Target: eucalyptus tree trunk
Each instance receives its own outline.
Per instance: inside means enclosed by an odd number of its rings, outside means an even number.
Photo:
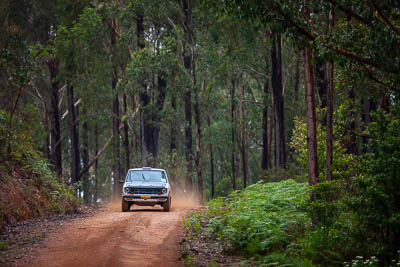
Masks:
[[[305,77],[306,99],[306,104],[307,132],[308,166],[309,180],[309,184],[312,185],[318,183],[318,166],[317,145],[316,126],[315,103],[315,99],[314,86],[312,65],[312,54],[311,49],[307,47],[304,50],[304,67]]]
[[[98,159],[96,158],[94,165],[94,183],[93,202],[96,203],[97,203],[98,195]],[[99,150],[98,135],[98,123],[96,120],[95,125],[95,155],[97,155]]]
[[[127,121],[124,121],[124,128],[123,126],[124,132],[124,139],[125,157],[125,171],[126,173],[129,169],[130,165],[130,152],[129,133],[129,129]],[[124,116],[126,117],[128,116],[127,107],[127,97],[124,93],[123,98],[123,108]]]
[[[82,157],[83,167],[86,169],[89,163],[89,146],[88,131],[89,131],[87,119],[87,114],[86,110],[83,110],[83,116],[85,119],[82,125]],[[83,174],[82,178],[83,192],[84,203],[88,204],[90,203],[89,180],[89,171],[87,171]]]
[[[231,100],[231,132],[232,152],[231,157],[232,177],[232,186],[233,190],[236,190],[236,158],[235,160],[236,154],[236,144],[235,137],[236,119],[236,115],[235,117],[236,111],[235,90],[235,79],[232,79]]]
[[[72,46],[69,52],[69,56],[66,62],[66,70],[68,75],[67,80],[67,100],[69,119],[70,140],[71,150],[71,184],[75,184],[79,180],[80,164],[79,145],[78,124],[78,119],[76,113],[75,104],[74,89],[71,81],[75,71],[74,63],[74,40],[72,40]]]
[[[283,96],[282,75],[281,43],[281,33],[272,33],[272,47],[271,51],[272,65],[272,84],[274,104],[274,121],[275,127],[274,131],[275,151],[275,166],[278,167],[285,168],[286,162],[285,142],[284,133],[284,100]]]
[[[192,99],[191,92],[192,88],[188,86],[185,91],[184,95],[185,109],[185,119],[186,123],[185,128],[186,160],[186,189],[188,193],[192,193],[193,189],[193,183],[191,174],[193,166],[192,139]],[[187,44],[184,44],[184,48],[183,55],[184,66],[188,73],[192,73],[192,50],[191,52],[193,38],[192,25],[192,15],[191,0],[182,0],[182,6],[183,10],[184,18],[183,28],[186,39]]]
[[[174,117],[175,118],[171,121],[170,130],[170,152],[171,154],[176,151],[177,147],[177,141],[176,134],[177,136],[176,129],[176,125],[175,116],[177,111],[176,96],[173,91],[171,94],[171,106],[173,111]]]
[[[134,130],[132,132],[132,137],[130,153],[133,155],[136,155],[135,151],[139,151],[139,146],[140,146],[138,138],[137,132],[138,131]],[[132,110],[135,111],[137,107],[136,99],[136,95],[135,94],[131,94],[131,102]],[[140,124],[140,120],[139,119],[139,124]],[[134,157],[131,159],[134,160]],[[140,126],[139,125],[139,130],[140,128]]]
[[[195,102],[194,106],[195,112],[196,137],[196,156],[195,161],[198,180],[198,185],[199,203],[203,203],[203,181],[201,165],[201,139],[202,135],[201,122],[201,118],[199,98],[199,92],[200,94],[198,87],[196,86],[195,65],[194,56],[193,58],[193,82],[195,90]],[[205,81],[203,81],[203,88],[205,85]],[[192,52],[193,54],[193,49]]]
[[[51,84],[52,82],[51,91],[51,131],[50,148],[51,146],[50,155],[50,159],[54,166],[59,179],[61,178],[62,172],[62,148],[61,139],[60,118],[60,114],[58,105],[59,103],[59,83],[56,79],[59,72],[59,62],[58,58],[52,58],[47,62],[50,72]]]
[[[274,115],[275,111],[273,103],[272,106],[270,120],[269,136],[268,147],[268,163],[269,168],[272,168],[272,146],[273,140],[274,124]]]
[[[113,111],[112,123],[114,136],[113,139],[113,158],[114,162],[113,171],[114,182],[113,189],[113,198],[115,199],[119,198],[120,192],[119,187],[120,189],[119,181],[121,176],[120,172],[121,170],[120,161],[121,163],[120,154],[120,135],[119,130],[120,118],[119,95],[116,91],[116,87],[118,79],[117,66],[117,62],[112,62],[112,81],[111,88],[114,96],[113,99],[112,111]],[[112,20],[111,39],[111,50],[113,54],[116,53],[115,49],[115,45],[117,36],[116,36],[115,32],[118,31],[118,27],[117,23],[115,19]]]
[[[147,92],[147,88],[146,84],[142,81],[142,90],[139,95],[141,104],[140,120],[141,142],[141,158],[142,166],[147,166],[147,151],[146,137],[148,130],[148,128],[145,121],[147,117],[145,113],[146,107],[150,103],[150,98]],[[137,25],[137,45],[139,49],[145,49],[144,29],[143,20],[143,15],[138,12],[136,21]]]
[[[296,67],[295,82],[294,89],[295,99],[295,103],[297,103],[298,97],[299,86],[300,80],[300,59],[301,55],[300,53],[300,49],[298,49],[296,53]]]
[[[307,129],[307,140],[308,162],[309,183],[311,186],[319,182],[318,177],[319,174],[318,169],[317,139],[316,130],[315,100],[315,94],[313,69],[312,64],[312,51],[310,47],[305,47],[304,52],[304,72],[305,78],[306,100],[306,107]],[[304,5],[304,16],[307,23],[310,23],[310,19],[309,0],[305,0]],[[311,200],[314,200],[314,195],[311,195]],[[315,219],[313,215],[313,220]]]
[[[245,110],[244,106],[245,94],[245,88],[243,84],[241,84],[241,91],[240,112],[240,119],[241,123],[240,123],[241,143],[241,152],[242,158],[243,178],[243,188],[246,188],[248,179],[248,160],[247,143],[244,124],[244,116]]]
[[[320,102],[320,107],[322,108],[326,108],[327,106],[327,93],[329,84],[326,75],[326,65],[320,57],[316,57],[316,61],[315,59],[316,65],[316,80]],[[326,123],[325,120],[322,121],[323,125],[327,124]]]
[[[49,113],[50,113],[48,109],[47,104],[45,101],[43,105],[44,107],[44,117],[43,122],[45,133],[45,140],[43,148],[43,153],[46,157],[46,158],[50,159],[50,152],[51,154],[50,147],[50,139],[51,131],[49,128]]]
[[[272,166],[268,166],[268,162],[270,162],[269,156],[268,153],[268,90],[269,92],[268,85],[268,79],[266,79],[264,83],[263,98],[263,111],[262,130],[263,134],[262,141],[262,158],[261,169],[264,171],[271,167]]]
[[[74,184],[79,181],[78,176],[80,169],[79,143],[79,140],[77,132],[77,123],[78,123],[75,110],[74,101],[74,90],[70,80],[67,80],[67,95],[68,103],[69,125],[70,134],[71,156],[71,184]]]
[[[154,164],[156,164],[158,156],[158,144],[160,129],[160,125],[161,121],[160,114],[163,110],[165,101],[166,93],[167,82],[165,73],[159,73],[157,76],[157,89],[155,103],[156,112],[154,114],[153,112],[152,121],[153,121],[152,132],[153,137],[152,139],[153,143],[152,148],[153,149],[151,152],[154,158]]]
[[[333,171],[332,167],[333,161],[333,107],[334,85],[334,65],[332,60],[329,60],[327,64],[328,84],[327,96],[326,131],[326,179],[329,181],[333,179],[332,175]],[[334,26],[334,10],[331,4],[331,9],[329,13],[329,34],[331,34]]]
[[[207,120],[209,132],[209,136],[208,137],[210,141],[209,145],[210,161],[210,165],[211,191],[211,198],[214,198],[215,194],[215,183],[214,164],[213,145],[211,139],[211,122],[210,115],[211,114],[207,113]]]

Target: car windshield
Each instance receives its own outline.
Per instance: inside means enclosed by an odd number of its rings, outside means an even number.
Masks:
[[[129,171],[126,180],[126,182],[140,181],[151,182],[167,182],[166,176],[164,171],[152,170],[131,170],[133,171]]]

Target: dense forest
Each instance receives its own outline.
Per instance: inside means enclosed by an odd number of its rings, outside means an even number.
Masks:
[[[395,265],[399,259],[400,239],[400,51],[400,4],[393,0],[304,0],[300,1],[278,0],[172,1],[142,0],[63,0],[2,0],[0,8],[0,184],[30,183],[32,177],[46,177],[37,186],[46,185],[47,199],[55,199],[51,211],[58,212],[67,201],[71,210],[80,200],[87,204],[103,203],[121,196],[121,181],[129,168],[148,166],[166,169],[175,190],[202,203],[215,198],[204,217],[211,222],[211,230],[221,239],[227,238],[233,248],[243,248],[249,256],[288,251],[294,262],[297,257],[311,260],[306,264],[339,265],[358,256],[378,257],[380,266]],[[221,229],[242,229],[255,221],[229,221],[238,206],[247,198],[258,198],[254,209],[293,209],[293,217],[282,217],[301,227],[280,231],[285,235],[273,243],[259,231],[269,228],[260,223],[257,235],[221,233]],[[270,199],[261,201],[265,195],[275,196],[282,206]],[[227,204],[220,199],[229,195],[232,201]],[[276,195],[281,189],[294,194]],[[232,214],[221,214],[216,210],[229,210]],[[262,215],[248,214],[246,219]],[[309,237],[298,241],[306,232]],[[281,262],[277,256],[270,261]]]

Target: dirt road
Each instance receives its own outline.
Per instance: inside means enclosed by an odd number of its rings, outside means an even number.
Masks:
[[[161,207],[132,207],[130,212],[124,213],[120,211],[120,205],[111,205],[103,212],[99,213],[92,217],[68,223],[57,233],[46,239],[43,248],[32,251],[32,257],[16,264],[20,266],[129,266],[184,266],[179,259],[179,243],[183,235],[183,230],[181,226],[182,218],[190,212],[191,208],[180,205],[173,205],[170,212],[163,212]]]

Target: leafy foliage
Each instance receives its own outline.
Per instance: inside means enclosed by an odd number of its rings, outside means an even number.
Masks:
[[[233,193],[227,198],[219,198],[211,201],[208,205],[203,215],[207,219],[208,235],[211,237],[226,243],[226,250],[232,253],[241,253],[247,256],[258,256],[267,254],[275,251],[280,252],[284,251],[290,244],[310,226],[310,221],[306,213],[298,208],[307,197],[307,185],[303,183],[298,183],[290,179],[281,182],[271,183],[266,183],[260,182],[250,186],[242,191],[237,191]]]
[[[342,143],[343,139],[339,138],[334,138],[333,145],[333,179],[348,179],[357,173],[355,159],[353,154],[348,154],[345,149]],[[307,173],[307,127],[305,117],[297,117],[294,122],[293,135],[290,142],[290,146],[295,152],[296,159]],[[324,180],[326,169],[326,131],[322,125],[323,124],[317,124],[317,145],[318,159],[319,175],[320,179]],[[333,132],[334,136],[337,137],[343,135],[342,128],[336,123]],[[334,113],[334,117],[339,121],[343,116],[341,111],[345,108],[338,108],[339,112]],[[320,117],[324,115],[323,110],[320,110]]]
[[[71,186],[59,181],[47,159],[43,157],[41,152],[37,150],[41,138],[36,138],[35,135],[42,132],[40,124],[32,111],[33,106],[27,105],[18,115],[14,117],[11,130],[7,125],[10,119],[9,114],[4,111],[0,110],[0,141],[1,145],[0,158],[0,229],[9,223],[31,218],[74,212],[80,203],[75,194],[75,189]],[[4,157],[8,154],[5,150],[9,142],[11,153],[9,157]]]
[[[368,134],[372,137],[368,146],[370,152],[360,158],[360,166],[363,166],[361,175],[354,179],[355,196],[350,203],[355,212],[360,224],[360,235],[364,237],[377,247],[375,248],[379,258],[384,260],[388,264],[390,260],[395,258],[399,250],[400,236],[400,194],[398,188],[400,188],[400,173],[399,169],[400,163],[400,108],[398,103],[393,109],[391,114],[386,114],[379,110],[374,117],[374,122],[369,125]]]

